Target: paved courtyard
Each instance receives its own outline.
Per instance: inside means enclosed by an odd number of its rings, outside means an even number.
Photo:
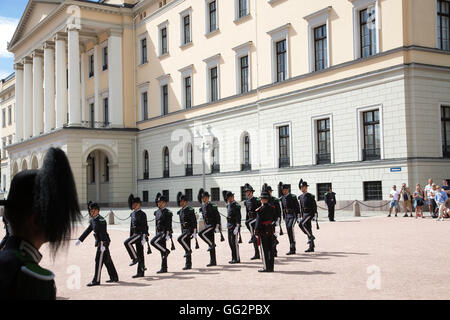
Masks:
[[[129,232],[125,224],[110,226],[109,231],[112,240],[111,251],[120,279],[119,283],[90,288],[85,286],[93,277],[95,248],[92,235],[79,247],[75,247],[72,240],[66,251],[60,252],[55,262],[50,261],[46,245],[42,250],[44,254],[42,265],[50,269],[56,274],[57,294],[59,299],[222,299],[301,299],[450,299],[449,263],[450,259],[450,221],[438,222],[430,218],[422,219],[395,217],[388,218],[382,213],[363,214],[362,218],[352,218],[350,214],[339,213],[337,223],[322,222],[319,230],[314,229],[317,239],[315,253],[307,254],[303,252],[306,247],[306,238],[296,225],[297,256],[285,256],[288,249],[288,239],[286,234],[280,238],[279,256],[276,260],[275,273],[263,274],[256,272],[261,266],[261,261],[250,261],[252,246],[248,244],[249,232],[242,232],[243,240],[241,247],[241,265],[229,265],[230,251],[227,242],[220,242],[216,234],[218,267],[206,268],[209,259],[206,244],[199,239],[200,249],[193,252],[193,270],[181,271],[184,264],[183,251],[178,243],[168,259],[169,273],[162,275],[156,274],[160,267],[160,256],[154,248],[152,255],[146,255],[147,277],[135,280],[130,277],[136,272],[136,266],[128,267],[130,261],[123,244]],[[108,279],[107,270],[103,267],[102,282]],[[75,235],[80,235],[84,227],[79,227]],[[175,233],[180,228],[174,223]],[[76,288],[78,278],[80,287]]]

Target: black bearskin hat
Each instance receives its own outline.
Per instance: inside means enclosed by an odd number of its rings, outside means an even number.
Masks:
[[[198,193],[197,200],[198,200],[200,204],[202,204],[202,200],[204,192],[204,190],[205,189],[201,188]]]
[[[5,216],[10,224],[14,234],[25,235],[29,232],[29,219],[34,218],[33,222],[42,231],[50,245],[51,251],[54,257],[59,248],[64,244],[64,240],[70,238],[74,225],[81,220],[81,216],[75,182],[71,168],[65,152],[58,148],[50,148],[47,152],[41,170],[28,170],[18,173],[13,179],[11,183],[8,199],[2,203],[5,207]]]
[[[89,201],[87,206],[89,211],[95,209],[101,210],[100,209],[100,208],[98,204],[91,201]]]
[[[303,179],[300,179],[299,184],[299,189],[301,189],[303,187],[309,187],[309,186],[306,181],[303,181]]]
[[[262,192],[269,192],[269,187],[267,183],[264,183],[262,187]]]
[[[160,199],[162,195],[162,194],[158,192],[155,198],[155,202],[156,206],[157,206]]]
[[[246,183],[244,186],[244,190],[245,192],[248,191],[254,192],[255,190],[253,188],[250,184]]]
[[[186,199],[182,199],[183,195],[182,192],[179,192],[177,195],[177,206],[181,206],[180,202],[181,200],[185,200]]]
[[[134,202],[134,195],[132,194],[130,194],[128,200],[128,205],[129,209],[132,209],[132,205]]]

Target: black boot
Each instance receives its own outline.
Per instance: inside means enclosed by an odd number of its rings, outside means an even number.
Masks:
[[[291,255],[296,254],[296,247],[295,242],[293,242],[290,247],[290,251],[287,253],[285,254],[287,255]]]
[[[308,241],[309,245],[309,247],[306,251],[305,249],[305,252],[314,252],[314,246],[315,248],[314,240],[310,239],[312,240]]]
[[[138,259],[133,259],[129,265],[130,266],[132,266],[138,263]]]
[[[132,276],[132,278],[139,278],[144,277],[144,272],[138,272],[137,274]]]
[[[86,285],[89,287],[94,286],[96,286],[101,285],[99,284],[101,283],[96,281],[92,281]]]
[[[192,265],[191,254],[189,254],[191,253],[187,254],[186,259],[186,263],[184,268],[182,269],[184,270],[188,270],[192,269]]]

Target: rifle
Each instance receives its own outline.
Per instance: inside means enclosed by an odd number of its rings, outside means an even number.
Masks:
[[[220,241],[223,242],[225,241],[225,239],[222,232],[221,227],[222,226],[219,226],[220,238],[221,236]]]

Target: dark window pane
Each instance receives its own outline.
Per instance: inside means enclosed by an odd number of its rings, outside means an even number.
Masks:
[[[286,78],[286,71],[287,73],[286,66],[286,58],[287,60],[286,51],[286,40],[283,40],[276,43],[277,66],[277,82],[284,81]]]
[[[325,200],[325,193],[327,193],[330,187],[331,189],[332,185],[331,183],[318,183],[317,186],[317,193],[318,201],[322,201]]]
[[[241,70],[241,93],[244,93],[249,91],[249,73],[248,56],[247,56],[240,58]]]
[[[382,185],[381,181],[373,181],[371,182],[364,182],[364,201],[377,200],[382,200]]]
[[[220,201],[220,188],[211,188],[211,201]]]
[[[316,71],[321,70],[327,67],[327,37],[326,24],[321,26],[314,29],[314,33],[315,55],[315,69]]]

